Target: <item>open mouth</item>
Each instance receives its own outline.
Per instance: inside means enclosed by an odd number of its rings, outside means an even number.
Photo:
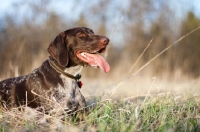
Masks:
[[[101,48],[103,49],[96,50],[89,53],[87,52],[81,51],[77,51],[76,54],[79,59],[87,63],[88,64],[93,67],[98,67],[106,73],[110,71],[110,67],[106,60],[100,55],[101,53],[105,52],[106,48]]]

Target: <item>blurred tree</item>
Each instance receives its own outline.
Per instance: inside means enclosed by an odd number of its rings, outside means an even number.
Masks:
[[[152,0],[140,1],[134,0],[130,0],[127,8],[122,9],[123,14],[126,14],[125,22],[126,22],[123,29],[125,31],[124,32],[123,36],[125,41],[124,44],[123,42],[124,46],[122,50],[124,53],[125,54],[121,54],[122,61],[121,65],[126,65],[127,70],[129,70],[129,69],[134,62],[139,56],[142,52],[150,40],[147,36],[145,28],[145,20],[144,22],[145,16],[146,16],[150,15],[154,10],[153,6],[153,2]],[[142,58],[138,64],[137,67],[140,67],[144,62],[144,58]]]
[[[194,77],[199,77],[200,75],[200,37],[200,30],[197,31],[180,42],[180,45],[176,47],[176,51],[177,53],[176,57],[177,65],[182,69],[185,74],[189,74],[193,76]],[[182,21],[180,36],[182,36],[186,34],[192,30],[200,26],[200,19],[195,16],[193,12],[188,12],[187,16],[183,22]]]
[[[82,14],[80,14],[80,16],[77,22],[76,21],[77,25],[78,26],[83,27],[87,27],[87,25],[88,25],[84,15]]]
[[[168,19],[170,12],[172,12],[166,4],[163,9],[166,11],[162,11],[159,15],[152,23],[150,27],[149,37],[154,38],[154,40],[152,44],[145,54],[144,56],[145,60],[145,61],[149,60],[159,53],[169,45],[172,44],[176,37],[174,36],[177,36],[175,32],[173,32],[173,26],[171,26],[171,22],[168,23],[169,19]],[[153,67],[154,73],[159,74],[166,74],[166,72],[173,72],[171,67],[173,64],[173,54],[172,49],[169,49],[169,50],[158,57],[153,63]],[[165,13],[168,12],[167,14]]]
[[[16,76],[16,70],[21,75],[28,73],[35,68],[41,65],[42,61],[48,57],[48,53],[44,52],[47,48],[50,43],[58,33],[67,29],[67,25],[64,23],[62,18],[56,13],[47,11],[46,8],[41,7],[47,6],[48,2],[44,5],[45,0],[40,3],[34,3],[32,0],[26,3],[29,7],[31,16],[25,16],[27,15],[22,16],[23,21],[17,22],[16,23],[15,14],[9,14],[5,15],[4,21],[5,25],[1,29],[0,36],[0,48],[1,46],[0,58],[1,76],[6,77]],[[16,10],[24,5],[17,4],[13,6]],[[40,17],[44,15],[47,17]]]

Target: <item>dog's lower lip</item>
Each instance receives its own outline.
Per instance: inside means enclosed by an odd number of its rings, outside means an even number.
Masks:
[[[103,53],[106,49],[107,48],[103,48],[98,51],[99,53]]]
[[[94,54],[103,53],[106,49],[107,48],[101,48],[101,49],[93,51],[93,52],[90,53]]]
[[[95,54],[99,54],[103,53],[106,49],[107,48],[103,48],[99,50],[95,50],[91,52],[83,51],[79,51],[75,53],[81,53],[79,54],[83,53],[88,52],[86,53]]]

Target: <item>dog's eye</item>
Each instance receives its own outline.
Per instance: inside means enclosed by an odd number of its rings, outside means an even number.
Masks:
[[[78,36],[81,37],[85,37],[87,35],[84,33],[78,33]]]

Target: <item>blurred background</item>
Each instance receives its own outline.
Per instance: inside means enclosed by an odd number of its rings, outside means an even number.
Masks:
[[[2,80],[6,78],[16,76],[28,74],[34,69],[40,66],[44,60],[48,58],[47,48],[51,41],[61,32],[67,29],[79,26],[83,26],[91,28],[97,34],[108,36],[111,40],[106,53],[104,55],[111,67],[111,71],[107,74],[103,73],[98,69],[88,68],[84,69],[83,77],[86,83],[92,79],[97,80],[96,87],[101,85],[97,79],[104,79],[103,83],[108,87],[116,82],[124,79],[128,80],[126,84],[135,81],[127,78],[169,45],[200,25],[200,0],[169,0],[165,1],[161,0],[123,0],[97,0],[93,1],[79,0],[58,1],[56,0],[0,0],[0,79]],[[157,77],[162,80],[193,80],[198,80],[200,75],[200,30],[197,31],[176,44],[159,57],[137,74],[135,80],[139,77],[143,84],[143,78]],[[132,71],[128,72],[151,40],[153,39],[151,44]],[[149,79],[150,85],[153,80]],[[134,83],[131,87],[136,85]]]

